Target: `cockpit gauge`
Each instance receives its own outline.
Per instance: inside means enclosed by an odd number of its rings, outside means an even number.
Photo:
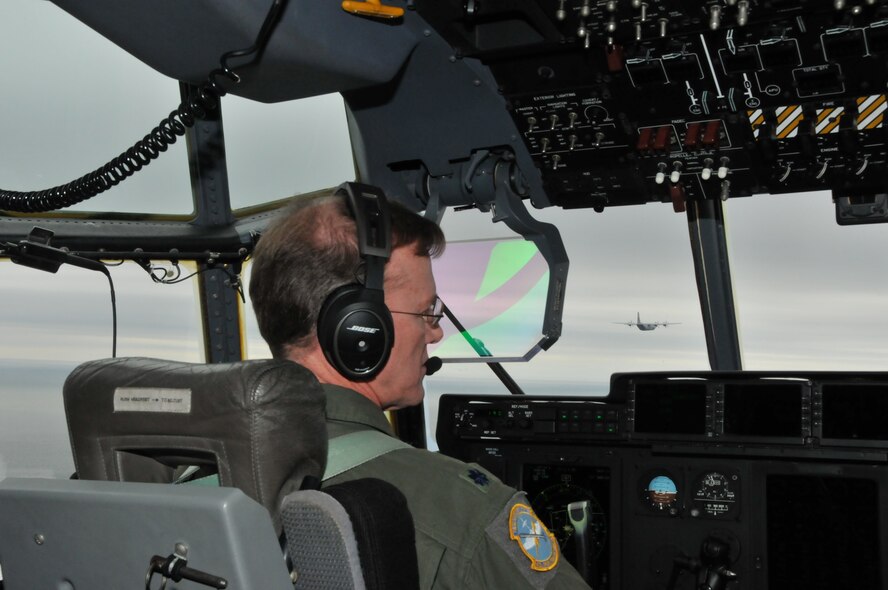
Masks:
[[[582,487],[566,483],[553,485],[541,491],[532,501],[533,508],[556,538],[563,552],[568,552],[568,543],[574,535],[574,528],[571,523],[567,510],[568,504],[588,500],[590,515],[589,522],[590,548],[594,558],[602,552],[607,538],[607,523],[604,510],[597,498],[588,490]]]
[[[605,108],[600,105],[590,105],[584,111],[584,115],[589,122],[595,124],[610,120],[610,114]]]
[[[693,503],[692,516],[706,516],[712,518],[721,518],[731,516],[735,513],[739,504],[739,476],[735,473],[716,471],[705,471],[696,478],[692,497]]]
[[[643,482],[642,497],[642,502],[655,512],[672,512],[678,508],[679,494],[679,490],[673,478],[663,473],[659,473],[652,476],[644,478]]]

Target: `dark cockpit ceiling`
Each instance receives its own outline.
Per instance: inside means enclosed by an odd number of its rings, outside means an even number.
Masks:
[[[345,95],[359,175],[421,210],[434,197],[446,204],[470,205],[488,198],[470,180],[492,156],[513,158],[514,189],[537,206],[604,207],[661,201],[683,211],[689,202],[760,194],[832,189],[840,224],[883,220],[886,189],[885,87],[888,80],[888,6],[883,2],[844,3],[767,0],[739,2],[540,0],[501,1],[408,1],[402,19],[382,20],[348,14],[337,3],[290,0],[261,60],[236,68],[243,82],[228,87],[229,92],[269,103],[336,91]],[[250,45],[270,2],[161,2],[56,0],[57,4],[160,72],[199,85],[225,51]]]
[[[263,52],[229,61],[241,82],[220,81],[224,91],[266,103],[341,91],[345,99],[358,176],[417,209],[457,206],[491,207],[498,182],[537,207],[604,207],[665,201],[681,212],[694,202],[760,194],[832,189],[839,223],[869,223],[886,219],[886,82],[888,78],[888,6],[882,1],[840,8],[829,2],[674,2],[592,2],[585,0],[494,2],[410,1],[402,18],[388,20],[348,14],[336,2],[287,1]],[[198,88],[219,68],[221,55],[253,44],[272,3],[265,0],[214,2],[56,0],[56,4],[159,72]],[[8,237],[25,235],[32,220],[6,217],[0,233]],[[197,226],[232,226],[235,218],[201,219],[199,201]],[[194,232],[181,224],[159,228],[185,237]],[[122,233],[156,236],[158,231],[130,228]],[[241,243],[249,232],[242,227],[235,229]],[[203,159],[217,157],[203,145]]]

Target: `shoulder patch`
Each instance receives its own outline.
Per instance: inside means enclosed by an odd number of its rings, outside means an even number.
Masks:
[[[517,543],[523,553],[530,561],[530,568],[536,571],[545,572],[555,568],[559,560],[559,551],[557,541],[528,505],[516,502],[511,509],[509,519],[509,538]]]
[[[472,483],[475,487],[486,493],[488,491],[491,481],[487,474],[478,469],[469,467],[467,470],[460,474],[460,478]]]

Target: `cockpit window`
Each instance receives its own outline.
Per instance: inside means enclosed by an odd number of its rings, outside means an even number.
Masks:
[[[727,200],[725,205],[732,271],[745,370],[884,370],[888,329],[888,317],[884,312],[888,282],[888,266],[882,253],[887,244],[884,224],[838,226],[835,219],[835,208],[828,191]]]
[[[81,362],[112,356],[112,317],[108,282],[103,275],[68,266],[61,267],[55,275],[16,265],[0,259],[0,282],[3,286],[4,313],[0,317],[0,424],[0,477],[69,477],[74,470],[63,407],[62,387],[67,375]],[[194,279],[171,285],[154,284],[142,269],[132,262],[109,269],[114,280],[118,310],[118,356],[144,356],[192,362],[203,362],[203,346]],[[182,278],[194,271],[190,264],[182,263]]]
[[[37,191],[65,184],[100,167],[143,137],[181,103],[178,83],[158,73],[51,3],[28,0],[4,0],[0,5],[0,34],[5,50],[0,52],[0,66],[4,79],[0,94],[4,115],[0,121],[0,176],[3,190]],[[180,140],[126,182],[65,211],[110,211],[128,213],[190,215],[194,209],[184,138]]]
[[[245,302],[242,308],[242,332],[244,340],[244,359],[257,359],[272,358],[270,350],[259,332],[258,324],[253,310],[248,288],[244,288],[243,293],[245,297]],[[244,266],[242,277],[242,284],[248,287],[250,279],[251,265],[249,260]]]
[[[222,104],[231,205],[234,210],[334,186],[356,177],[343,102],[339,93],[321,96],[275,104],[264,104],[230,95],[224,97]]]

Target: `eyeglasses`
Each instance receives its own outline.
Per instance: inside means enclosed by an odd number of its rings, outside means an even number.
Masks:
[[[436,297],[435,301],[432,303],[426,311],[421,313],[389,310],[394,314],[401,314],[422,317],[430,328],[437,328],[444,315],[443,310],[443,301],[439,298]]]

